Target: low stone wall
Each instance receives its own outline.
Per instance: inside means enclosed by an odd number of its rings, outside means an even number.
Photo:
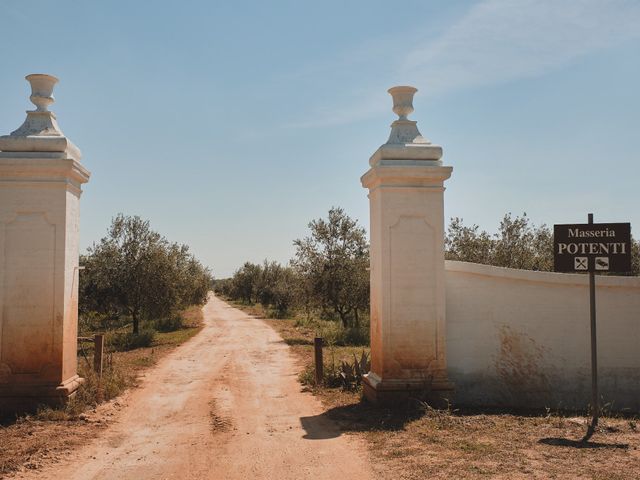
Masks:
[[[588,277],[584,275],[516,270],[462,262],[447,261],[445,266],[447,345],[448,373],[456,388],[456,403],[466,405],[568,408],[584,408],[590,401],[591,377]],[[629,409],[640,412],[640,277],[598,277],[596,279],[599,377],[600,393],[604,404],[611,402],[614,410]]]

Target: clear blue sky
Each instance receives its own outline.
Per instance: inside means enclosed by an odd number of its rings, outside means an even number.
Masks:
[[[228,275],[245,260],[288,260],[293,254],[292,240],[306,235],[308,221],[325,215],[331,206],[341,206],[368,228],[368,202],[358,178],[368,169],[368,157],[386,140],[393,115],[386,88],[401,83],[418,87],[414,114],[423,135],[444,147],[444,161],[455,168],[446,190],[446,218],[456,216],[494,232],[504,212],[527,213],[535,223],[583,222],[591,210],[599,221],[628,221],[640,229],[640,93],[640,1],[577,0],[483,1],[374,1],[201,1],[161,2],[66,0],[0,0],[0,135],[19,127],[29,106],[26,73],[50,73],[60,77],[54,108],[63,131],[80,147],[92,176],[82,199],[81,237],[83,249],[104,235],[112,217],[119,212],[141,215],[169,239],[189,244],[193,252],[220,277]]]

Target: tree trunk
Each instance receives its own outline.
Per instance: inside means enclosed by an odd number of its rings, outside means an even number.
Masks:
[[[135,311],[132,315],[133,323],[133,333],[134,335],[138,335],[139,333],[139,320],[138,316],[136,312]]]
[[[347,315],[348,311],[346,312],[344,312],[340,309],[336,309],[339,315],[344,328],[348,328],[348,322]]]

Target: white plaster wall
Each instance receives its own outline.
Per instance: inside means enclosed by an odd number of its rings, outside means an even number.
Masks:
[[[591,375],[588,276],[582,275],[517,270],[460,262],[447,261],[445,266],[447,343],[447,360],[449,377],[456,385],[456,403],[465,404],[526,407],[583,408],[590,402]],[[640,410],[640,277],[597,277],[596,281],[599,373],[600,393],[605,403],[613,402],[613,408]]]

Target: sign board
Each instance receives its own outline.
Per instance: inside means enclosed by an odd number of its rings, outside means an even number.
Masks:
[[[568,224],[554,225],[554,271],[559,272],[612,272],[621,273],[631,271],[631,236],[629,223],[591,223],[587,224]]]

